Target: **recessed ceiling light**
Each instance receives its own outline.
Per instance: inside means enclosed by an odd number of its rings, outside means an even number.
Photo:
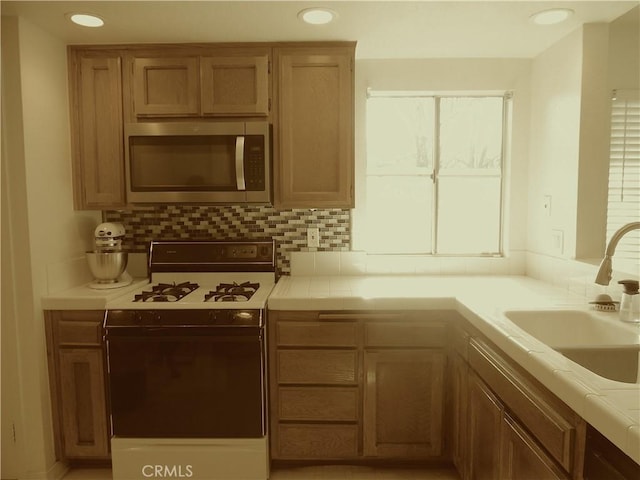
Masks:
[[[91,14],[81,13],[68,14],[68,18],[73,22],[79,25],[87,27],[100,27],[104,25],[104,21],[99,17],[95,15]]]
[[[539,12],[534,14],[530,17],[533,22],[539,25],[551,25],[555,24],[560,23],[566,20],[574,13],[572,9],[558,8],[554,8]]]
[[[298,17],[303,21],[310,24],[317,25],[327,24],[331,22],[337,16],[336,12],[326,8],[320,7],[315,7],[302,10],[298,13]]]

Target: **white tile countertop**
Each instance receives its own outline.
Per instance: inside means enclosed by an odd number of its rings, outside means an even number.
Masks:
[[[508,310],[528,310],[557,309],[588,310],[590,306],[584,297],[537,280],[522,276],[428,276],[412,275],[352,276],[295,276],[281,277],[269,298],[268,308],[274,310],[416,310],[455,309],[514,360],[536,377],[551,391],[634,460],[640,464],[640,384],[623,383],[602,378],[568,359],[517,327],[502,313]],[[631,335],[640,335],[640,326],[629,326]],[[604,313],[609,316],[615,320],[618,313]]]
[[[121,287],[109,289],[96,289],[90,288],[88,283],[83,285],[49,295],[43,296],[41,300],[43,310],[104,310],[108,301],[110,301],[120,296],[132,292],[148,282],[148,278],[134,278],[131,284]]]

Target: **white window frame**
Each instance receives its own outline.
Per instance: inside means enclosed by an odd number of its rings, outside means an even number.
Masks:
[[[500,184],[498,248],[496,252],[461,253],[457,254],[438,252],[437,242],[438,234],[438,179],[440,175],[439,170],[439,139],[437,134],[434,138],[434,167],[431,177],[434,184],[432,195],[432,210],[431,214],[432,232],[431,252],[417,253],[377,253],[367,252],[371,255],[421,256],[430,257],[505,257],[505,217],[506,213],[505,196],[507,182],[509,145],[511,140],[511,124],[513,101],[513,92],[504,90],[496,91],[403,91],[376,90],[367,88],[367,100],[372,97],[397,97],[401,98],[420,97],[431,97],[435,99],[435,125],[438,125],[440,99],[448,97],[461,98],[476,97],[480,98],[493,97],[503,97],[501,159],[499,176]],[[372,214],[364,209],[364,223],[368,222]],[[364,168],[364,174],[365,180],[368,175],[367,171],[368,165],[365,157]],[[366,246],[366,240],[359,240],[357,244]],[[353,231],[357,234],[362,234],[362,232]],[[369,193],[365,191],[365,196]]]

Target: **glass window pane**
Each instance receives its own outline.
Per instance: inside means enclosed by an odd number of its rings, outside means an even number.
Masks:
[[[393,170],[389,173],[407,173],[413,171],[433,168],[434,121],[434,98],[397,98],[393,97],[381,98],[374,97],[367,100],[367,173]]]
[[[365,233],[368,246],[367,250],[372,253],[431,253],[432,235],[432,195],[433,183],[429,177],[402,176],[368,176],[367,181],[367,209],[369,213],[368,225]]]
[[[501,207],[501,182],[499,177],[440,177],[438,184],[438,234],[437,245],[438,253],[453,254],[494,253],[499,252],[500,217]]]
[[[443,97],[440,102],[440,136],[439,140],[440,156],[439,168],[443,170],[450,169],[501,169],[503,101],[502,97]]]

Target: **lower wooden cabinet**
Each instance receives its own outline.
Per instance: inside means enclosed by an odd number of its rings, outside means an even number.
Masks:
[[[502,405],[497,398],[484,383],[474,373],[469,374],[468,395],[468,447],[467,451],[468,457],[468,478],[475,480],[498,480],[500,469],[500,440],[501,418],[503,409]]]
[[[422,460],[443,457],[445,350],[445,323],[440,321],[437,314],[413,312],[357,312],[269,311],[271,441],[271,455],[274,460],[334,460],[383,459]]]
[[[449,385],[447,394],[446,411],[446,416],[449,422],[448,440],[451,457],[454,464],[463,479],[468,478],[467,469],[467,438],[468,394],[469,377],[467,361],[457,352],[453,350],[450,355],[448,367],[448,377]]]
[[[363,452],[365,456],[404,458],[422,458],[441,455],[442,451],[444,376],[445,357],[443,351],[417,350],[382,350],[364,352],[364,372],[365,378],[363,432],[364,443]]]
[[[562,471],[536,441],[517,421],[510,417],[507,413],[503,412],[501,421],[500,444],[501,459],[500,468],[500,479],[534,479],[565,480],[571,478]]]
[[[101,328],[104,311],[47,311],[45,315],[47,338],[47,349],[57,456],[64,459],[107,459],[110,455],[110,449],[105,380],[105,372],[101,336]]]
[[[453,460],[463,480],[538,480],[581,479],[584,460],[584,444],[586,425],[582,419],[508,358],[502,354],[477,332],[467,332],[457,329],[451,342],[450,356],[451,360],[450,376],[452,412],[462,416],[452,423],[449,435]]]

